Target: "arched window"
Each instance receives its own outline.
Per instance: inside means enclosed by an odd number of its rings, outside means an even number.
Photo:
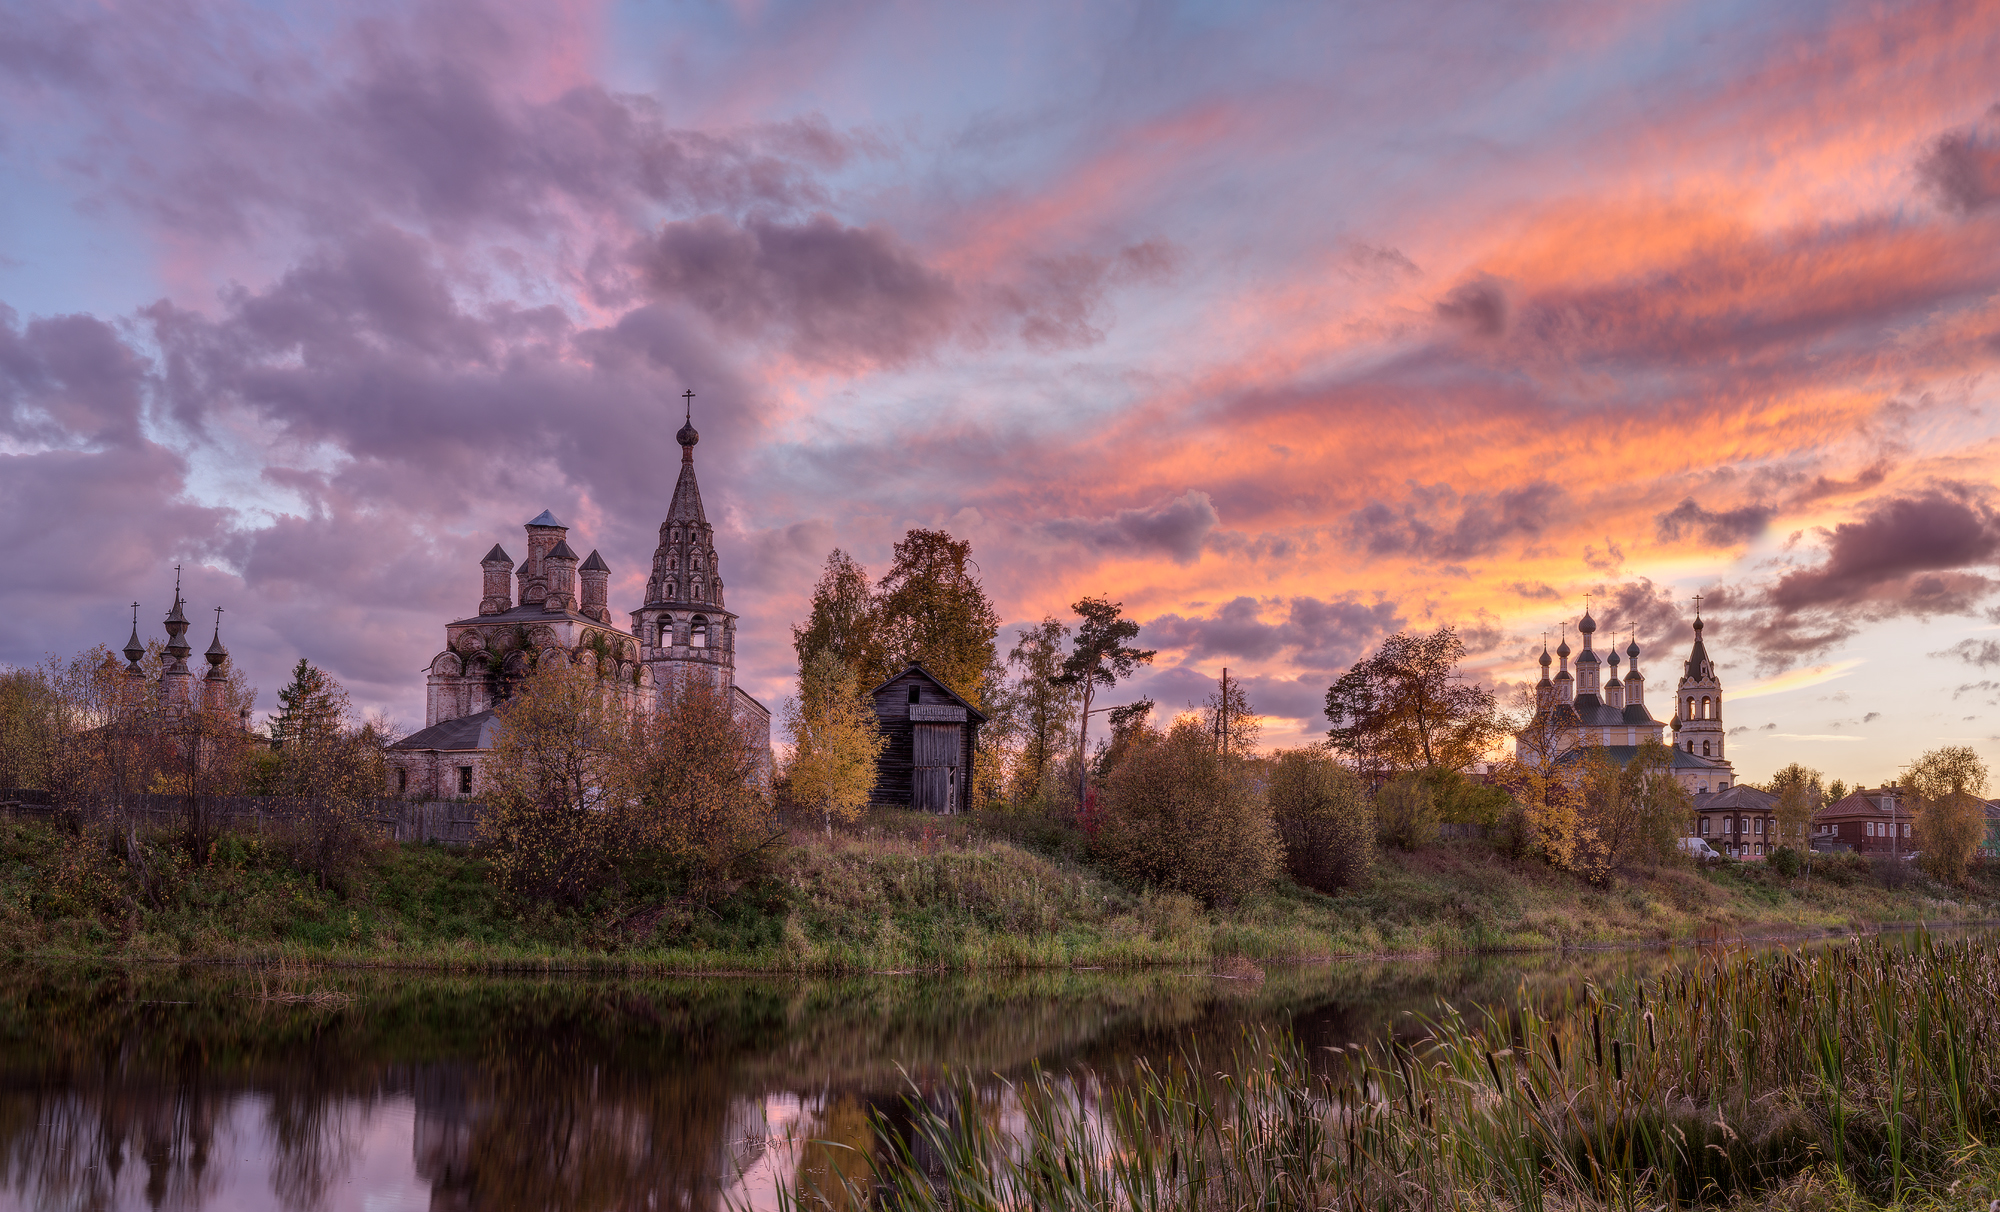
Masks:
[[[670,556],[667,562],[667,571],[677,571],[677,561],[676,557]]]
[[[1692,754],[1694,751],[1695,742],[1691,739],[1687,744],[1687,751]]]
[[[676,588],[675,584],[670,581],[665,584],[664,591],[663,600],[670,601],[674,599]]]
[[[1711,718],[1711,701],[1707,696],[1703,696],[1700,701],[1700,718],[1705,719]]]
[[[1709,742],[1703,740],[1701,749],[1702,755],[1705,757],[1710,756],[1710,747]]]
[[[1685,718],[1690,719],[1698,718],[1695,715],[1695,700],[1691,695],[1687,702],[1685,713]]]
[[[696,648],[705,648],[707,644],[707,635],[708,625],[706,619],[702,616],[695,616],[690,625],[690,646]]]
[[[692,587],[690,597],[692,601],[701,602],[707,600],[704,596],[704,587],[700,581],[695,581]]]

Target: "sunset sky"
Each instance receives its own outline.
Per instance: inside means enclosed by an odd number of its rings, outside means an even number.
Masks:
[[[1327,683],[1388,632],[1455,621],[1502,693],[1533,674],[1532,654],[1592,597],[1602,636],[1636,628],[1653,711],[1664,720],[1700,592],[1739,775],[1757,780],[1791,759],[1873,783],[1934,744],[1966,742],[2000,763],[2000,397],[2000,4],[1424,3],[1353,5],[372,4],[0,3],[0,663],[125,641],[132,599],[155,637],[181,561],[202,648],[213,605],[266,710],[299,656],[333,671],[361,705],[422,725],[424,671],[448,620],[477,610],[480,556],[496,541],[523,556],[521,523],[549,507],[613,566],[613,610],[636,607],[678,464],[679,392],[695,390],[698,468],[740,634],[740,680],[775,710],[794,676],[789,634],[829,548],[846,547],[877,573],[906,527],[939,525],[967,538],[1011,636],[1086,593],[1122,599],[1160,659],[1129,691],[1177,708],[1203,695],[1223,665],[1244,678],[1273,745],[1318,736]]]

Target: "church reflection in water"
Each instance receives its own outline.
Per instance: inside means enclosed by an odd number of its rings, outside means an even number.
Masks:
[[[1512,1001],[1523,979],[1548,992],[1666,962],[1663,952],[1549,960],[1493,958],[1457,964],[1356,964],[1274,968],[1261,981],[1219,980],[1203,972],[1061,973],[999,979],[879,978],[863,981],[616,981],[397,978],[348,972],[293,977],[288,1002],[251,976],[197,969],[8,967],[0,1000],[0,1207],[96,1209],[693,1209],[774,1205],[780,1188],[829,1190],[839,1175],[862,1173],[880,1131],[901,1132],[911,1097],[941,1104],[956,1074],[980,1085],[974,1114],[1011,1117],[1005,1082],[1036,1064],[1071,1077],[1079,1098],[1144,1059],[1157,1064],[1192,1046],[1212,1062],[1267,1027],[1326,1044],[1418,1030],[1407,1010]]]

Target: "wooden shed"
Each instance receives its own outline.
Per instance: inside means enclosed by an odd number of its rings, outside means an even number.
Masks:
[[[951,814],[970,810],[977,729],[987,718],[919,664],[913,664],[872,691],[876,715],[889,742],[878,759],[876,780],[870,803]]]

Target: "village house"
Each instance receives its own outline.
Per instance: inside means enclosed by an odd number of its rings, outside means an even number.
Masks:
[[[877,775],[869,803],[943,813],[971,811],[974,761],[978,728],[988,718],[919,664],[912,664],[871,692],[878,723],[888,742],[877,761]]]
[[[1694,795],[1696,834],[1725,856],[1742,859],[1761,860],[1768,857],[1777,844],[1776,796],[1755,787],[1738,784],[1716,792],[1699,792]]]
[[[1868,854],[1876,853],[1909,855],[1915,850],[1913,805],[1906,803],[1907,792],[1892,783],[1876,788],[1859,788],[1843,798],[1821,808],[1813,815],[1812,844],[1815,850],[1842,850]]]

